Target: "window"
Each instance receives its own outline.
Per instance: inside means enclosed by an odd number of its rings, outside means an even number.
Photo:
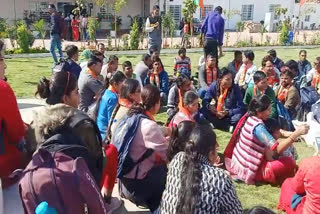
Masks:
[[[241,16],[241,20],[244,21],[252,21],[253,19],[253,13],[254,5],[242,5]]]
[[[40,2],[30,1],[29,4],[30,16],[33,16],[35,20],[38,19],[40,19],[49,20],[50,14],[48,12],[49,3],[47,2]]]
[[[305,18],[305,22],[309,22],[310,20],[310,15],[306,15]]]
[[[201,20],[204,20],[208,13],[212,11],[213,9],[213,5],[204,5],[204,10],[202,11],[201,7],[200,10],[200,16]]]
[[[114,20],[113,11],[111,7],[106,6],[104,7],[100,7],[100,10],[98,14],[98,17],[102,19],[102,21],[107,22],[113,22]]]
[[[269,7],[269,12],[270,12],[274,13],[273,18],[274,16],[274,20],[279,20],[280,17],[279,16],[275,14],[277,8],[281,8],[281,5],[279,4],[271,4]]]
[[[171,14],[176,24],[179,24],[181,19],[181,5],[169,5],[169,11]]]
[[[64,7],[65,5],[69,5],[72,3],[66,2],[58,2],[57,5],[57,11],[61,12],[59,13],[64,13],[65,12]]]

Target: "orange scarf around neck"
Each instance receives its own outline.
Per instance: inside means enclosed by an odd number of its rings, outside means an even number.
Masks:
[[[184,114],[192,121],[194,121],[193,117],[189,110],[187,108],[183,107],[181,108],[179,108],[179,112],[183,113]]]
[[[226,97],[228,92],[228,88],[223,90],[223,89],[220,85],[220,95],[218,99],[217,107],[217,111],[219,112],[223,111],[223,109]]]
[[[127,107],[125,108],[130,108],[132,105],[132,103],[127,99],[120,98],[119,100],[119,104],[122,106]]]
[[[315,74],[312,81],[312,86],[317,89],[318,88],[320,88],[319,84],[320,82],[320,72],[316,71],[315,70]]]
[[[245,83],[246,74],[248,70],[252,65],[252,63],[248,63],[247,65],[246,63],[244,70],[241,75],[239,81],[239,86],[243,86]]]
[[[216,68],[211,68],[207,67],[206,70],[206,82],[208,86],[212,84],[211,83],[217,80],[217,68],[215,67]]]
[[[257,87],[256,86],[255,84],[254,87],[254,96],[262,95],[265,94],[265,91],[259,91]]]
[[[90,69],[88,69],[88,73],[95,79],[98,79],[98,75],[97,75]]]
[[[108,89],[109,90],[118,96],[118,95],[115,89],[111,84]]]
[[[236,71],[238,72],[242,64],[243,63],[240,63],[236,61],[234,63]]]
[[[155,70],[150,74],[150,83],[154,85],[159,88],[160,88],[160,80],[159,75],[161,72],[161,69],[160,71],[160,72],[159,72]]]
[[[149,117],[150,120],[155,121],[154,116],[149,112],[151,111],[147,111],[146,110],[145,115]]]
[[[287,95],[288,92],[292,85],[291,83],[290,85],[285,88],[286,87],[281,86],[278,92],[277,97],[281,103],[284,103],[286,101]]]
[[[179,110],[181,108],[183,108],[183,97],[181,93],[181,91],[182,90],[178,89],[179,97],[179,102],[178,106]]]

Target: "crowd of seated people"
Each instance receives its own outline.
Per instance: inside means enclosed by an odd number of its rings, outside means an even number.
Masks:
[[[4,98],[0,105],[0,177],[5,187],[15,182],[9,176],[14,170],[35,164],[37,155],[44,155],[43,150],[47,150],[61,165],[63,160],[56,157],[57,153],[64,153],[76,161],[79,157],[85,160],[88,177],[93,176],[92,185],[97,188],[102,204],[103,213],[116,213],[123,203],[122,198],[127,199],[139,206],[146,207],[153,213],[243,213],[243,208],[236,192],[233,181],[253,185],[260,183],[268,183],[274,185],[282,185],[278,209],[291,213],[317,213],[320,208],[319,173],[319,154],[302,161],[298,168],[297,161],[298,154],[293,143],[312,128],[307,125],[298,126],[293,130],[287,130],[282,126],[280,118],[284,112],[279,112],[279,105],[286,109],[291,120],[296,119],[301,101],[301,89],[310,88],[320,94],[320,58],[315,58],[314,69],[306,58],[307,52],[303,50],[299,53],[300,61],[290,60],[285,63],[279,59],[275,50],[268,51],[262,61],[262,66],[259,70],[254,64],[255,55],[253,51],[235,51],[233,58],[227,67],[218,68],[218,59],[214,54],[208,53],[198,71],[199,85],[194,85],[191,76],[191,59],[186,56],[186,50],[181,48],[175,58],[172,72],[164,69],[172,66],[163,63],[159,51],[143,55],[141,61],[133,69],[133,63],[124,59],[122,65],[122,72],[118,70],[120,59],[116,56],[109,56],[106,62],[104,49],[92,51],[86,50],[81,54],[82,64],[77,64],[79,52],[75,46],[68,46],[67,51],[71,66],[46,78],[41,79],[37,86],[36,96],[46,100],[47,105],[35,113],[31,124],[23,124],[14,93],[6,81],[4,58],[0,56],[0,95]],[[19,189],[23,193],[22,202],[26,210],[38,208],[44,201],[52,202],[47,205],[59,211],[61,203],[48,198],[41,198],[45,192],[56,191],[44,188],[31,194],[24,184],[28,177],[22,176]],[[218,154],[219,143],[214,129],[232,132],[232,136],[221,159]],[[164,107],[167,111],[167,123],[162,125],[156,121],[157,115]],[[245,213],[273,213],[263,207],[255,207]],[[119,187],[119,198],[112,195],[116,182]],[[85,151],[71,150],[72,146],[85,147]],[[74,121],[80,116],[85,122],[78,124]],[[175,75],[173,83],[168,80],[171,73]],[[35,200],[35,196],[40,198],[39,203],[29,203]],[[87,209],[94,210],[89,202]],[[67,146],[68,150],[61,150],[62,146]],[[182,72],[185,68],[189,73]],[[63,194],[60,199],[65,200]]]

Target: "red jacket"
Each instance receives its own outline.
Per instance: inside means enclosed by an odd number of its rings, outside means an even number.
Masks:
[[[23,123],[18,107],[15,95],[10,86],[4,81],[0,80],[0,133],[2,132],[3,137],[3,141],[0,140],[0,157],[0,178],[6,177],[14,170],[21,166],[21,152],[17,149],[16,145],[20,142],[25,133],[24,123]]]

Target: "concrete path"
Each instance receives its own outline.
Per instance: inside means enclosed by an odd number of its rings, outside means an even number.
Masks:
[[[291,49],[309,49],[320,48],[320,45],[307,45],[305,46],[271,46],[251,47],[246,47],[236,48],[232,47],[228,48],[223,48],[224,53],[225,52],[232,52],[236,50],[240,50],[241,51],[250,49],[251,50],[262,50],[267,51],[273,49],[284,49],[282,48]],[[51,57],[51,53],[38,53],[36,54],[19,54],[5,55],[6,58],[38,58]],[[128,50],[124,51],[107,51],[108,56],[109,55],[140,55],[144,54],[148,51],[146,50]],[[178,49],[162,49],[160,54],[176,54],[178,53]],[[202,53],[204,49],[200,48],[194,48],[190,49],[187,49],[188,53]]]
[[[25,98],[27,99],[19,99],[17,100],[21,115],[24,122],[29,123],[32,121],[33,112],[36,111],[46,105],[44,101],[39,99],[29,98]],[[126,213],[135,214],[148,214],[150,213],[148,209],[141,209],[139,208],[134,204],[127,200],[124,200],[124,206],[123,206],[118,210],[113,213],[120,214],[128,214]],[[7,193],[6,195],[10,195],[10,198],[12,198],[11,202],[17,202],[11,204],[20,204],[17,188],[11,188]],[[118,185],[116,184],[114,188],[114,191],[113,196],[115,197],[119,197],[118,189]],[[13,214],[19,214],[21,213],[17,212]]]

